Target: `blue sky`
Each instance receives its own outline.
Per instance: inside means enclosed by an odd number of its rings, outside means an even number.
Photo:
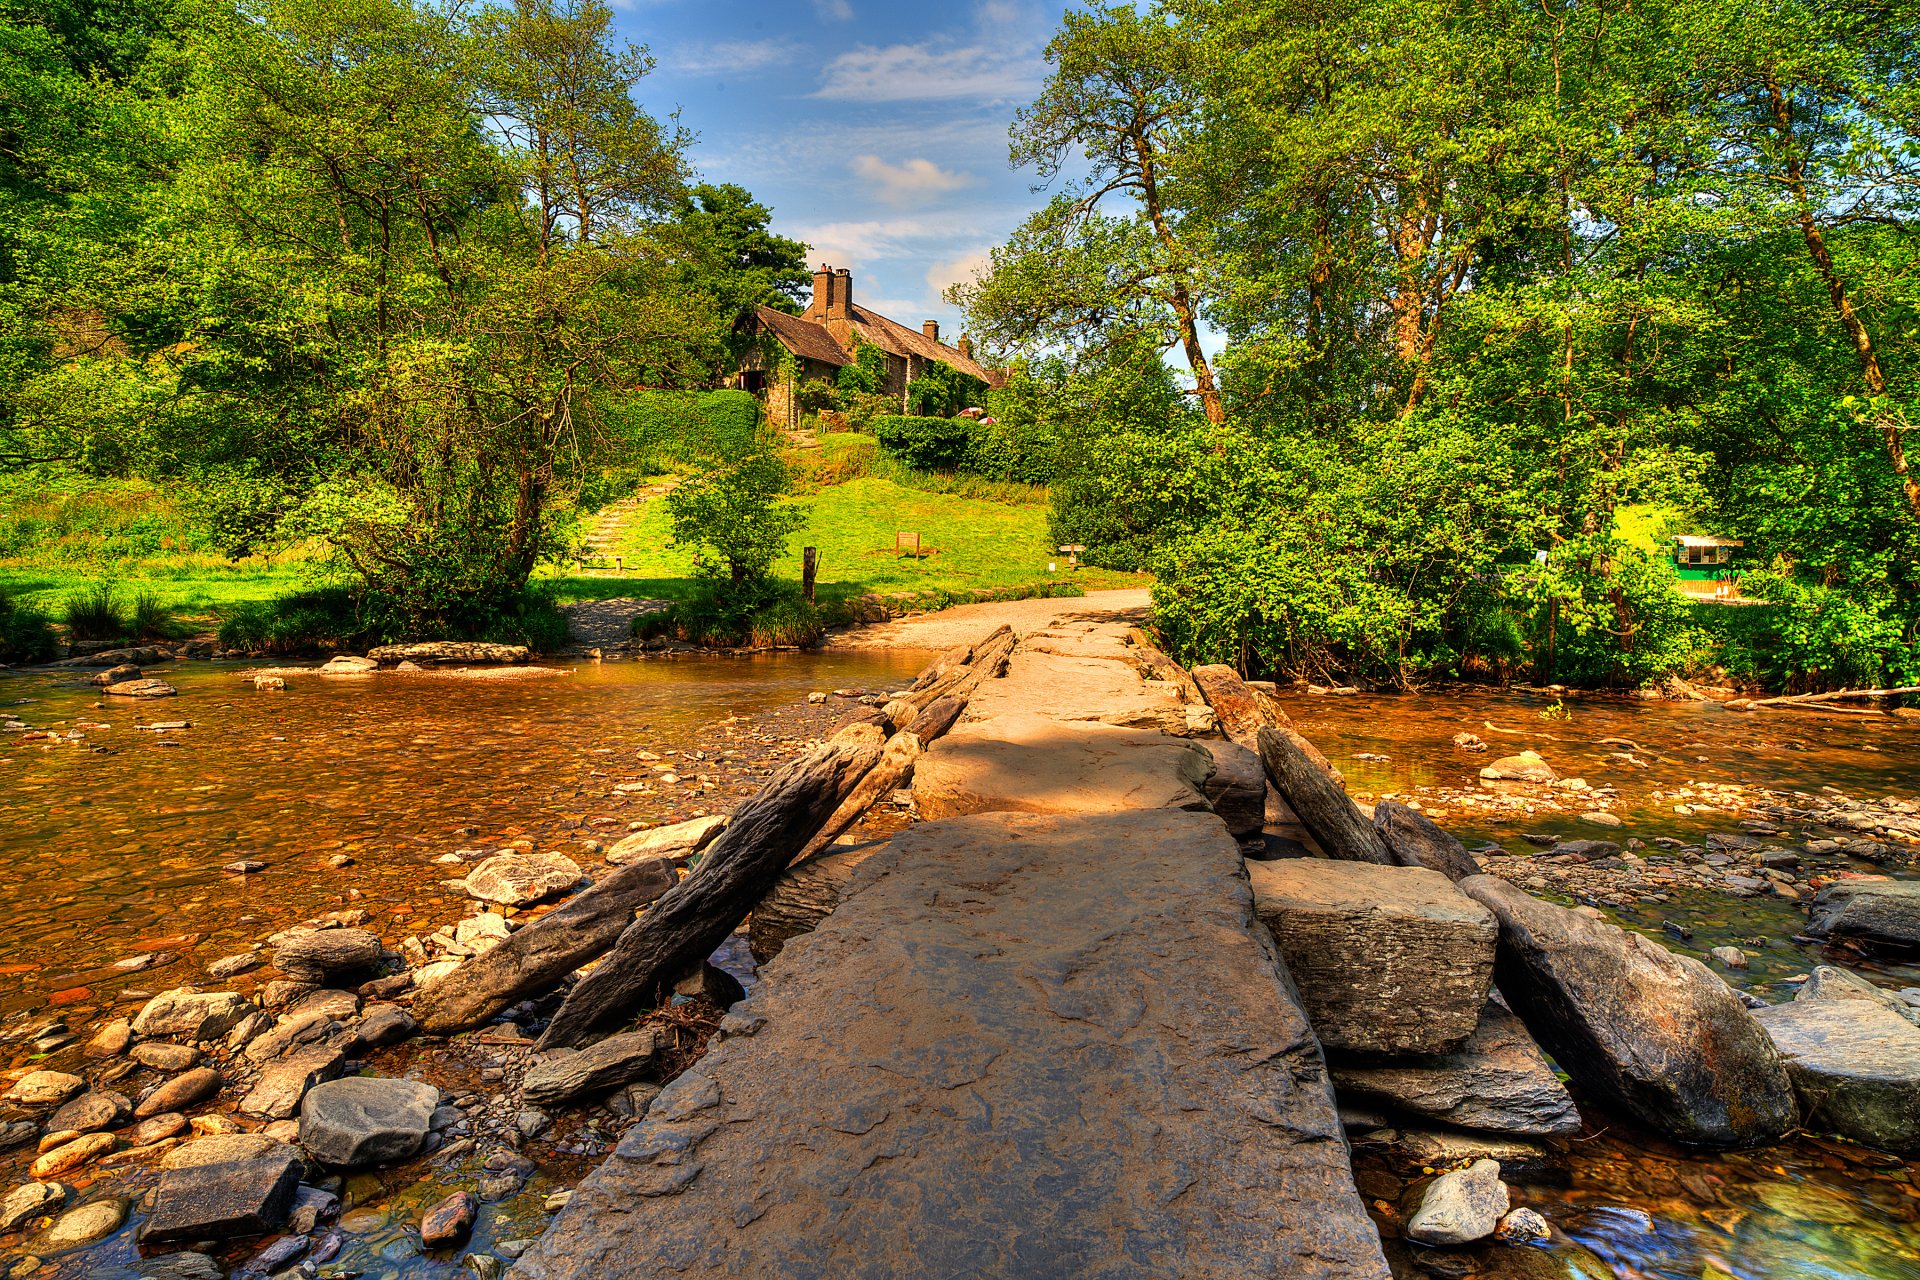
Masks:
[[[683,124],[699,136],[689,158],[707,180],[739,183],[775,210],[775,230],[813,244],[811,260],[853,270],[856,301],[910,325],[938,318],[947,337],[955,333],[959,314],[938,299],[945,285],[972,272],[1019,221],[1045,198],[1031,193],[1032,174],[1009,169],[1007,129],[1017,108],[1032,100],[1046,73],[1042,53],[1062,14],[1061,0],[959,0],[946,4],[843,0],[610,0],[621,35],[650,49],[658,64],[636,95],[657,116],[680,109]]]

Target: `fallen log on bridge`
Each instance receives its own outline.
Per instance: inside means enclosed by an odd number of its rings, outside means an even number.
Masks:
[[[678,881],[672,861],[652,857],[623,866],[571,900],[515,932],[492,949],[468,960],[450,975],[415,994],[411,1010],[425,1031],[445,1035],[479,1026],[521,999],[544,994],[574,970],[608,951],[634,919],[634,913],[667,893]]]
[[[1269,725],[1257,731],[1257,749],[1275,788],[1327,854],[1336,859],[1394,865],[1397,860],[1342,787],[1311,759],[1289,735]]]
[[[761,792],[736,810],[727,828],[706,851],[697,869],[665,894],[623,931],[609,954],[569,994],[539,1042],[541,1049],[578,1046],[602,1029],[659,1000],[661,992],[711,953],[772,887],[797,852],[803,849],[881,756],[881,749],[870,741],[819,745],[779,769]]]

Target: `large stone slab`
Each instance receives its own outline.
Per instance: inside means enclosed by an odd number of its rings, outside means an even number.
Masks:
[[[1131,661],[1121,660],[1121,652],[1111,658],[1045,651],[1033,647],[1044,640],[1028,639],[1011,657],[1003,677],[982,682],[972,694],[962,722],[991,719],[1010,714],[1035,715],[1059,722],[1080,722],[1185,733],[1189,717],[1176,688],[1146,681]],[[1077,642],[1084,652],[1089,639]]]
[[[917,826],[860,866],[846,901],[815,931],[790,941],[753,996],[728,1015],[732,1033],[668,1088],[514,1270],[524,1280],[625,1280],[636,1277],[1044,1278],[1249,1277],[1385,1280],[1378,1238],[1359,1201],[1317,1044],[1253,912],[1235,845],[1212,814],[1153,811],[1090,816],[985,815]]]
[[[1535,898],[1497,878],[1483,875],[1463,879],[1460,888],[1493,910],[1502,928],[1496,976],[1502,995],[1539,1042],[1585,1091],[1684,1143],[1721,1148],[1775,1141],[1798,1119],[1786,1070],[1775,1047],[1732,989],[1697,960],[1676,955],[1646,937]]]
[[[1399,1112],[1468,1129],[1527,1135],[1551,1135],[1578,1132],[1582,1121],[1568,1092],[1518,1018],[1498,1004],[1488,1002],[1477,1030],[1460,1049],[1448,1054],[1420,1055],[1386,1061],[1334,1061],[1333,1078],[1341,1100],[1383,1104]]]
[[[412,1080],[351,1076],[318,1084],[306,1093],[301,1105],[299,1139],[310,1155],[324,1164],[343,1167],[358,1167],[411,1157],[425,1144],[432,1114],[439,1102],[439,1091],[433,1086]]]
[[[916,763],[913,791],[920,814],[929,820],[985,812],[1018,812],[1042,814],[1095,814],[1147,809],[1206,809],[1211,805],[1203,789],[1213,769],[1212,757],[1197,745],[1161,733],[1086,722],[1066,723],[1035,714],[1011,713],[983,721],[963,722],[933,745]]]
[[[1812,904],[1807,932],[1812,936],[1901,952],[1920,948],[1920,881],[1839,881],[1821,890]]]
[[[286,1221],[303,1168],[296,1154],[289,1151],[255,1158],[164,1170],[155,1188],[153,1211],[140,1230],[143,1243],[157,1245],[250,1236],[276,1229]]]
[[[1782,1054],[1809,1126],[1899,1154],[1920,1154],[1920,1029],[1894,1008],[1898,1001],[1883,996],[1862,980],[1822,967],[1820,980],[1807,983],[1793,1001],[1754,1012]]]
[[[1490,911],[1460,893],[1444,875],[1427,869],[1335,860],[1299,858],[1247,864],[1258,914],[1272,931],[1321,1042],[1331,1049],[1383,1054],[1441,1054],[1460,1047],[1477,1028],[1492,983],[1497,927]]]

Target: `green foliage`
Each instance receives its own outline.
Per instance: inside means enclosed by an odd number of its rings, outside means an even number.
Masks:
[[[761,427],[759,403],[751,393],[734,390],[709,391],[641,391],[610,398],[608,412],[620,435],[629,441],[635,457],[650,463],[661,458],[696,465],[705,458],[742,455],[753,447]]]
[[[35,663],[51,659],[56,653],[55,636],[49,621],[43,612],[14,598],[4,590],[0,590],[0,663],[13,664]]]
[[[111,583],[98,583],[87,590],[70,595],[63,604],[62,618],[72,639],[86,641],[121,639],[128,634],[128,626],[118,589]]]
[[[897,415],[881,415],[872,419],[871,428],[874,437],[888,455],[915,469],[932,472],[958,470],[968,461],[973,443],[975,423],[967,419],[938,417],[912,417]]]
[[[907,385],[907,398],[910,415],[949,417],[966,408],[984,406],[988,390],[987,385],[981,380],[943,363],[933,363]]]
[[[696,553],[696,565],[703,576],[725,579],[726,585],[715,590],[745,592],[766,580],[771,565],[785,550],[789,537],[807,524],[806,510],[780,501],[791,485],[787,466],[768,441],[758,441],[742,455],[719,459],[674,489],[664,500],[671,522],[673,545],[712,553],[712,560]]]
[[[764,305],[799,315],[811,285],[804,243],[773,234],[769,228],[773,212],[739,185],[700,183],[689,188],[679,202],[675,225],[686,238],[695,266],[688,274],[687,284],[710,292],[727,313],[740,316]]]
[[[669,635],[683,642],[714,648],[807,648],[818,644],[826,632],[821,611],[803,599],[797,586],[762,578],[735,585],[705,580],[691,596],[678,602],[670,611],[635,618],[633,630],[636,636]]]
[[[245,653],[284,655],[363,648],[386,639],[364,616],[353,592],[344,586],[290,593],[265,602],[248,602],[231,611],[218,627],[218,640],[223,647]]]
[[[1515,574],[1515,597],[1531,602],[1530,642],[1543,678],[1574,683],[1638,686],[1667,673],[1693,669],[1708,656],[1708,637],[1695,626],[1689,602],[1680,594],[1670,562],[1603,535],[1566,542],[1554,548],[1543,564]]]
[[[1742,592],[1768,602],[1767,606],[1739,609],[1742,621],[1752,620],[1743,638],[1762,679],[1786,687],[1870,687],[1884,683],[1920,683],[1920,639],[1914,619],[1878,610],[1849,592],[1804,579],[1783,562],[1766,571],[1745,575]]]
[[[127,622],[127,629],[133,637],[143,640],[161,640],[175,638],[180,630],[172,611],[151,589],[141,589],[135,593]]]

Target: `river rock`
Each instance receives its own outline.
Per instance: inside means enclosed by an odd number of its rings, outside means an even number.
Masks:
[[[296,1050],[265,1066],[257,1083],[240,1104],[240,1111],[273,1119],[285,1119],[294,1116],[307,1092],[316,1085],[339,1075],[345,1062],[341,1050],[327,1045],[314,1045]]]
[[[1546,785],[1558,781],[1559,775],[1541,756],[1528,749],[1516,755],[1500,758],[1481,769],[1479,775],[1483,780],[1498,781],[1514,781]]]
[[[166,1112],[183,1111],[214,1096],[222,1086],[223,1081],[220,1072],[212,1068],[201,1067],[185,1072],[165,1082],[148,1095],[134,1109],[135,1118],[143,1119]]]
[[[256,952],[243,952],[216,960],[207,966],[208,976],[218,981],[224,981],[261,967],[265,962],[265,958]]]
[[[183,1113],[171,1112],[151,1116],[141,1120],[134,1125],[123,1135],[131,1147],[142,1147],[187,1133],[191,1127],[188,1119]]]
[[[152,1041],[134,1045],[130,1054],[134,1061],[153,1070],[170,1073],[185,1070],[197,1064],[201,1056],[198,1050],[189,1046],[157,1041]]]
[[[533,654],[527,646],[471,641],[428,641],[380,646],[369,650],[367,658],[381,665],[390,665],[405,662],[420,664],[452,663],[521,664],[528,662]]]
[[[524,1099],[538,1106],[559,1105],[581,1097],[606,1093],[639,1077],[653,1062],[657,1046],[653,1031],[643,1030],[608,1037],[578,1052],[554,1053],[525,1073],[522,1084]]]
[[[104,686],[135,681],[142,678],[142,671],[140,667],[129,663],[122,663],[96,674],[88,682],[97,686]]]
[[[33,1252],[53,1253],[83,1247],[103,1239],[112,1234],[125,1224],[130,1212],[130,1203],[122,1198],[115,1197],[94,1201],[68,1210],[32,1242]]]
[[[261,1133],[234,1132],[213,1134],[197,1138],[170,1151],[160,1160],[161,1170],[193,1168],[206,1165],[223,1164],[290,1155],[298,1156],[297,1150],[287,1143]]]
[[[0,1233],[8,1233],[19,1229],[30,1219],[51,1214],[59,1209],[67,1197],[68,1189],[59,1182],[31,1182],[15,1188],[0,1202]]]
[[[156,1245],[254,1236],[276,1229],[286,1222],[304,1166],[291,1150],[249,1159],[232,1160],[164,1170],[153,1192],[153,1210],[140,1232],[142,1243]]]
[[[1501,931],[1497,979],[1502,995],[1553,1059],[1587,1091],[1685,1144],[1722,1147],[1760,1144],[1779,1138],[1797,1120],[1786,1070],[1767,1035],[1731,989],[1700,962],[1673,954],[1642,935],[1537,899],[1493,876],[1476,876],[1462,882],[1462,889],[1495,912]]]
[[[362,1019],[352,1027],[352,1039],[347,1047],[350,1053],[359,1054],[371,1049],[399,1043],[417,1034],[420,1029],[418,1022],[404,1009],[394,1004],[377,1005]]]
[[[178,988],[156,996],[142,1008],[133,1021],[133,1031],[143,1037],[173,1037],[195,1042],[218,1039],[251,1011],[252,1005],[237,993],[222,991],[199,991],[193,988]]]
[[[362,1000],[355,992],[334,988],[322,988],[298,997],[287,1006],[283,1020],[301,1020],[318,1015],[330,1020],[344,1022],[357,1016],[362,1007]]]
[[[706,847],[726,827],[727,817],[713,815],[633,833],[619,840],[606,851],[605,859],[609,864],[624,865],[646,858],[667,858],[674,861],[683,861]]]
[[[94,1090],[85,1093],[60,1107],[48,1120],[48,1132],[95,1132],[113,1127],[122,1122],[131,1113],[131,1103],[125,1096],[111,1091]]]
[[[1503,1242],[1516,1245],[1543,1244],[1551,1239],[1552,1229],[1544,1217],[1532,1209],[1523,1207],[1513,1209],[1501,1219],[1494,1234]]]
[[[505,853],[493,856],[478,864],[465,880],[466,894],[481,901],[514,906],[525,905],[574,888],[581,880],[581,868],[571,859],[558,853],[536,854]]]
[[[1920,947],[1920,881],[1869,881],[1843,880],[1822,888],[1813,900],[1807,931],[1812,937],[1857,943],[1872,948],[1900,951]]]
[[[338,928],[283,935],[274,951],[274,966],[297,981],[325,982],[337,975],[361,972],[376,966],[383,954],[383,948],[377,936],[363,929]]]
[[[18,1105],[32,1107],[58,1106],[86,1090],[87,1082],[80,1076],[53,1070],[35,1070],[17,1080],[4,1096],[4,1100]]]
[[[1421,813],[1398,801],[1382,800],[1375,804],[1372,819],[1374,828],[1398,865],[1426,867],[1456,881],[1479,872],[1480,867],[1459,841]]]
[[[1510,1196],[1497,1161],[1482,1158],[1466,1168],[1439,1175],[1426,1189],[1420,1207],[1410,1219],[1404,1232],[1407,1238],[1423,1244],[1441,1246],[1466,1244],[1491,1235],[1510,1208]]]
[[[1920,1031],[1896,999],[1845,972],[1824,965],[1789,1003],[1765,1008],[1754,1013],[1783,1055],[1809,1127],[1835,1133],[1872,1147],[1900,1154],[1920,1154]]]
[[[1579,1130],[1582,1121],[1569,1094],[1517,1017],[1496,1003],[1487,1003],[1476,1031],[1461,1048],[1449,1054],[1417,1056],[1382,1062],[1334,1062],[1330,1068],[1340,1098],[1380,1103],[1404,1113],[1469,1129],[1529,1135],[1567,1134]]]
[[[1271,930],[1321,1043],[1329,1048],[1372,1053],[1448,1053],[1463,1044],[1478,1026],[1492,980],[1497,930],[1492,914],[1459,892],[1443,874],[1423,868],[1304,858],[1246,864],[1259,917]]]
[[[214,1257],[191,1250],[135,1259],[132,1263],[133,1273],[141,1280],[225,1280],[226,1270]]]
[[[39,1135],[39,1127],[34,1122],[25,1120],[0,1123],[0,1151],[6,1151],[29,1142]]]
[[[439,1097],[438,1089],[415,1081],[355,1076],[322,1083],[307,1093],[301,1109],[300,1141],[312,1156],[324,1164],[351,1168],[407,1158],[417,1153],[424,1144]]]
[[[53,1179],[79,1168],[112,1150],[115,1145],[114,1136],[104,1133],[92,1133],[79,1136],[71,1141],[40,1154],[30,1165],[30,1176],[37,1180]]]
[[[317,669],[320,675],[365,675],[377,670],[380,664],[371,658],[343,654],[334,656],[325,664]]]
[[[1235,838],[1245,839],[1259,835],[1265,826],[1268,790],[1266,772],[1258,754],[1232,741],[1208,741],[1201,744],[1213,758],[1214,772],[1203,785],[1203,792]]]
[[[425,1249],[438,1249],[452,1247],[462,1242],[470,1232],[478,1212],[478,1202],[471,1193],[459,1190],[430,1207],[423,1215],[420,1224],[420,1240]]]
[[[112,696],[147,699],[174,696],[178,692],[176,688],[159,679],[136,679],[107,685],[102,690],[103,694]]]
[[[133,1040],[132,1024],[125,1018],[116,1018],[102,1025],[89,1040],[84,1050],[85,1056],[94,1059],[114,1057],[127,1051]]]

